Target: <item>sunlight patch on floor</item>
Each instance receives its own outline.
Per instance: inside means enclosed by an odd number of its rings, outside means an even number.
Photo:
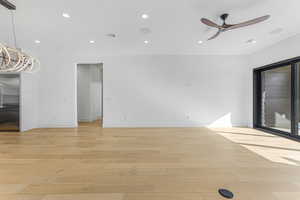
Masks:
[[[217,134],[221,135],[231,141],[242,146],[255,153],[273,162],[291,165],[300,166],[300,143],[298,142],[270,134],[266,133],[260,131],[247,128],[230,128],[224,129],[212,128],[211,130],[215,131]]]

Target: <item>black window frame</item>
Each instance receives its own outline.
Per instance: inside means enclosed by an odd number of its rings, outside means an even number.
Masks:
[[[285,60],[253,69],[253,128],[284,137],[295,140],[300,142],[299,128],[298,125],[300,117],[299,108],[299,103],[300,75],[299,76],[300,70],[300,57],[297,57]],[[291,133],[267,127],[261,125],[261,96],[262,92],[261,83],[261,73],[265,71],[287,66],[287,64],[291,66],[291,122]]]

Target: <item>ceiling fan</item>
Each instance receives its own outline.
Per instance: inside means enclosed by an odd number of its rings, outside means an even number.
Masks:
[[[226,13],[224,14],[223,14],[219,17],[222,19],[223,23],[221,26],[215,23],[208,19],[204,18],[201,19],[201,22],[208,26],[213,27],[218,29],[218,32],[213,36],[208,39],[209,40],[215,39],[217,37],[222,33],[227,31],[235,29],[240,28],[247,26],[256,24],[264,21],[270,18],[272,16],[268,15],[267,15],[257,18],[241,23],[237,24],[228,24],[227,25],[226,20],[229,16],[230,15]]]

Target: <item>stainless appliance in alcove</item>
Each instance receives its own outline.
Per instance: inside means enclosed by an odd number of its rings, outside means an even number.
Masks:
[[[20,75],[18,74],[0,74],[0,131],[19,131],[20,127]]]

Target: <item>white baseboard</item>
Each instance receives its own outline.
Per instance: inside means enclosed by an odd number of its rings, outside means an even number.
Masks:
[[[213,128],[222,127],[249,127],[249,122],[245,122],[229,124],[225,124],[220,126],[212,126],[208,123],[192,122],[144,122],[105,122],[104,120],[103,127],[104,128],[176,128],[176,127],[180,128],[205,127]],[[74,128],[78,127],[78,123],[74,122],[57,122],[53,123],[45,123],[39,124],[38,128]]]
[[[227,124],[220,126],[210,126],[210,124],[209,123],[185,122],[169,122],[163,123],[159,122],[155,123],[145,123],[127,122],[104,122],[103,125],[104,128],[170,128],[183,127],[181,128],[188,127],[211,127],[209,128],[218,127],[248,127],[248,122],[242,123]]]
[[[38,128],[76,128],[78,127],[78,123],[71,122],[73,123],[67,122],[57,122],[55,123],[43,123],[39,124]]]

